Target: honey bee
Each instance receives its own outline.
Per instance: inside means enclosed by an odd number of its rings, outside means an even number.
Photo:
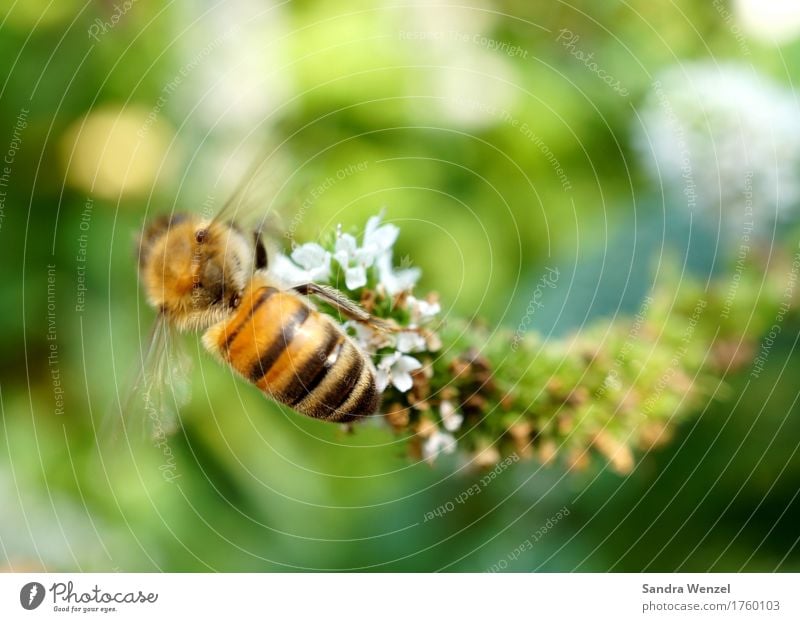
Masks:
[[[177,214],[157,219],[146,227],[139,241],[139,274],[148,302],[158,313],[158,324],[182,331],[204,331],[201,341],[207,350],[271,398],[305,415],[326,421],[344,423],[372,414],[378,409],[381,396],[376,383],[376,370],[369,356],[353,341],[333,318],[316,310],[306,297],[315,295],[350,319],[386,329],[382,320],[373,317],[334,288],[314,283],[287,288],[269,273],[267,252],[259,231],[247,233],[236,224],[217,217],[209,220],[193,214]]]

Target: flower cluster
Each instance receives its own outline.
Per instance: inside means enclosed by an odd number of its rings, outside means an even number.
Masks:
[[[306,282],[330,283],[337,267],[343,272],[345,288],[351,292],[357,292],[368,285],[368,273],[372,268],[377,274],[377,285],[387,294],[391,296],[410,291],[419,279],[420,271],[417,267],[397,270],[393,267],[393,248],[400,231],[394,224],[382,224],[382,214],[369,219],[360,246],[354,235],[337,230],[332,249],[328,249],[317,243],[305,243],[294,248],[290,256],[277,255],[275,272],[290,284],[298,284]]]
[[[392,260],[398,229],[376,217],[370,220],[361,238],[340,231],[322,244],[305,244],[276,259],[277,277],[296,282],[311,280],[333,286],[390,327],[374,328],[372,324],[344,320],[346,331],[373,358],[383,395],[382,416],[397,435],[405,435],[410,456],[431,462],[438,456],[458,452],[476,466],[490,468],[506,456],[538,460],[545,465],[559,461],[572,470],[586,468],[592,455],[601,455],[612,470],[624,475],[635,467],[635,451],[649,451],[667,441],[674,425],[700,408],[719,379],[745,363],[780,309],[794,313],[797,305],[786,301],[786,278],[793,273],[793,257],[772,256],[768,270],[755,257],[747,259],[738,278],[739,297],[731,304],[728,283],[700,284],[666,262],[659,267],[659,282],[645,299],[637,317],[584,327],[580,334],[543,343],[536,333],[514,334],[511,330],[493,329],[480,322],[452,319],[445,324],[439,320],[441,309],[435,296],[420,297],[413,290],[421,272],[415,268],[396,268]],[[339,319],[336,310],[321,303],[320,310]]]
[[[377,329],[366,323],[348,320],[342,324],[359,346],[373,358],[376,367],[378,387],[388,401],[403,403],[405,409],[431,412],[431,402],[415,399],[411,393],[418,393],[430,370],[424,361],[441,348],[441,341],[434,327],[441,308],[434,295],[424,299],[415,297],[412,292],[421,275],[418,267],[396,267],[393,260],[395,244],[399,234],[398,226],[383,222],[383,215],[369,218],[360,240],[354,235],[338,228],[334,237],[326,244],[308,243],[295,247],[289,256],[279,255],[273,259],[273,272],[289,286],[307,282],[314,282],[335,286],[378,318],[390,320],[396,329],[391,331]],[[452,434],[459,429],[462,419],[451,403],[443,400],[439,406],[438,424],[428,417],[421,433],[425,440],[421,454],[431,461],[440,453],[451,453],[457,444]]]

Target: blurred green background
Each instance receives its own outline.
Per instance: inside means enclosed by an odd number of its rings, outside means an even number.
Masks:
[[[792,351],[797,328],[785,331],[758,382],[728,378],[726,402],[713,401],[665,447],[646,455],[626,479],[596,465],[583,474],[526,462],[512,465],[480,493],[430,521],[424,515],[452,502],[481,478],[453,456],[431,467],[408,460],[402,445],[382,426],[364,426],[353,435],[278,408],[202,353],[197,338],[186,339],[196,359],[192,399],[169,446],[178,479],[164,479],[165,452],[143,437],[108,443],[103,422],[114,412],[153,317],[138,291],[133,250],[134,235],[153,214],[220,206],[255,158],[264,159],[270,178],[263,209],[286,213],[296,240],[311,240],[341,224],[359,226],[380,209],[401,228],[398,251],[424,270],[420,290],[440,292],[445,312],[515,328],[545,267],[558,267],[565,276],[531,325],[549,336],[580,329],[591,318],[631,312],[651,283],[654,264],[668,247],[701,276],[726,270],[724,253],[715,253],[716,225],[692,230],[712,243],[683,244],[688,218],[649,176],[631,144],[638,109],[662,68],[704,59],[738,63],[789,88],[800,67],[800,43],[786,34],[780,46],[767,39],[748,2],[539,2],[491,0],[464,2],[268,2],[31,0],[0,9],[0,152],[6,156],[0,219],[1,344],[0,560],[14,569],[152,571],[236,571],[364,569],[384,571],[487,570],[504,560],[506,570],[800,570],[800,528],[797,384],[800,360]],[[515,561],[507,556],[567,506],[571,511]],[[620,83],[613,89],[592,67]]]

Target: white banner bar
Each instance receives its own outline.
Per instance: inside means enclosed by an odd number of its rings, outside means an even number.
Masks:
[[[800,620],[799,574],[232,574],[108,574],[0,574],[0,620],[186,620],[188,615],[198,615],[202,620],[221,619],[238,622],[250,620],[316,620],[426,622],[439,619],[456,621],[509,619],[530,620],[693,620]]]

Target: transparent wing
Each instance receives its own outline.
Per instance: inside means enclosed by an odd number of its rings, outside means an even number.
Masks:
[[[255,157],[250,166],[226,201],[212,220],[216,222],[232,222],[247,230],[265,232],[270,236],[280,235],[284,231],[283,218],[287,209],[287,202],[279,198],[290,195],[288,189],[292,177],[285,164],[281,163],[277,157],[273,157],[276,151],[269,152],[265,149],[262,154]]]
[[[147,345],[141,350],[135,367],[137,371],[133,376],[122,399],[118,401],[113,426],[110,432],[113,437],[123,434],[134,433],[147,434],[156,441],[177,431],[180,409],[190,400],[190,385],[191,359],[180,336],[164,315],[159,314],[153,326]]]

